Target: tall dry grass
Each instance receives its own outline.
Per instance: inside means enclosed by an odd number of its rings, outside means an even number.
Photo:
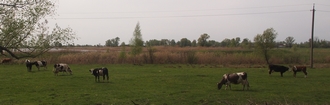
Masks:
[[[153,52],[151,55],[147,49],[148,48],[144,48],[142,53],[134,58],[130,54],[130,48],[128,47],[125,48],[124,57],[119,57],[123,55],[122,47],[76,47],[64,48],[58,51],[52,51],[37,58],[33,58],[32,60],[39,60],[41,59],[46,60],[50,63],[86,64],[132,64],[134,59],[138,61],[141,64],[146,64],[150,63],[159,64],[209,64],[226,66],[233,65],[245,65],[249,67],[252,67],[256,65],[265,65],[266,62],[262,55],[251,49],[236,48],[218,47],[180,47],[162,46],[153,47]],[[274,64],[307,65],[309,64],[309,50],[300,50],[298,54],[297,51],[292,51],[289,49],[273,49],[270,53],[271,57],[270,62]],[[317,50],[315,54],[319,54],[314,58],[314,63],[322,63],[322,64],[330,62],[330,56],[327,54],[330,50]],[[152,60],[150,57],[152,54]]]

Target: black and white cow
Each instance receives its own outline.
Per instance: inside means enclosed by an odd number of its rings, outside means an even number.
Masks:
[[[104,81],[105,79],[105,75],[107,77],[107,81],[109,82],[109,78],[108,69],[105,67],[101,67],[103,68],[97,68],[88,70],[92,73],[91,74],[95,76],[95,82],[100,82],[99,77],[102,76]]]
[[[57,76],[59,72],[63,72],[64,74],[64,72],[68,73],[68,71],[70,75],[72,75],[72,71],[68,65],[69,64],[61,63],[57,63],[59,64],[55,64],[54,67],[53,71],[56,76]]]
[[[269,74],[270,76],[272,72],[280,72],[281,76],[282,77],[283,77],[283,73],[289,70],[289,68],[284,66],[279,65],[275,65],[271,64],[268,66],[269,70]]]
[[[41,61],[37,61],[31,62],[30,60],[26,60],[25,62],[26,64],[27,70],[30,71],[32,70],[32,66],[35,65],[36,65],[36,66],[38,69],[39,72],[40,68],[41,67],[45,67],[43,68],[47,69],[47,62],[43,60]]]
[[[243,86],[243,90],[244,90],[246,86],[248,91],[249,87],[249,83],[247,79],[247,73],[245,72],[237,72],[239,73],[224,74],[222,80],[218,83],[217,83],[219,91],[221,89],[222,85],[226,84],[224,85],[226,85],[225,91],[229,85],[230,90],[231,88],[231,83],[234,84],[240,84],[240,82]]]

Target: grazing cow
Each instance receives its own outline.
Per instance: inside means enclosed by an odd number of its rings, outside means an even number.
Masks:
[[[37,61],[31,62],[30,60],[26,60],[26,66],[28,71],[31,71],[32,70],[32,66],[35,65],[36,65],[37,69],[38,67],[38,72],[40,69],[40,67],[45,67],[43,68],[47,69],[47,62],[43,60],[44,61]]]
[[[226,84],[226,86],[225,91],[229,85],[230,90],[231,88],[231,83],[236,84],[240,84],[241,82],[243,86],[243,90],[244,90],[246,85],[247,87],[247,91],[249,88],[249,82],[247,80],[247,73],[245,72],[237,72],[239,73],[224,74],[222,80],[218,83],[217,83],[219,91],[221,89],[222,85]]]
[[[269,67],[269,74],[270,76],[272,72],[280,72],[281,76],[282,77],[283,77],[283,73],[289,70],[289,68],[284,66],[278,65],[274,65],[270,64]]]
[[[59,72],[63,72],[64,74],[64,72],[68,73],[69,71],[70,75],[72,75],[72,71],[68,65],[63,63],[59,63],[54,65],[54,70],[53,71],[56,76],[57,76]]]
[[[12,59],[10,58],[5,58],[0,62],[3,63],[8,63],[12,61]]]
[[[296,77],[296,73],[299,72],[303,72],[305,75],[305,79],[307,76],[307,71],[306,66],[294,66],[293,65],[292,70],[294,73],[294,77]]]
[[[100,82],[99,77],[102,76],[103,76],[103,80],[105,80],[105,75],[107,78],[108,83],[109,81],[108,69],[104,67],[100,68],[97,68],[88,70],[92,73],[91,74],[95,76],[95,82]]]

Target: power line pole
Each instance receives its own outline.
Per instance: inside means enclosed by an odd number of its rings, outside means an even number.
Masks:
[[[310,63],[312,69],[313,67],[313,44],[314,40],[313,42],[314,32],[314,24],[315,10],[315,4],[313,4],[312,15],[312,23],[311,36],[310,45],[311,49],[310,58]]]

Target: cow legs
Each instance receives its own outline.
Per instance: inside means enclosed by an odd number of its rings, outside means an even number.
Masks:
[[[283,73],[285,72],[281,72],[281,77],[283,77]]]
[[[105,75],[107,78],[108,83],[109,81],[109,75],[105,74],[104,76],[103,74],[103,80],[105,80]]]
[[[305,75],[305,79],[307,76],[307,71],[303,71]]]
[[[227,83],[226,86],[225,91],[227,88],[228,87],[229,87],[231,91],[231,85]]]
[[[249,84],[247,80],[243,81],[242,85],[243,83],[243,89],[244,91],[246,85],[248,91],[249,89]]]
[[[99,76],[95,76],[95,82],[99,82],[100,80],[99,81]]]
[[[294,77],[296,77],[296,73],[298,72],[294,71]]]

